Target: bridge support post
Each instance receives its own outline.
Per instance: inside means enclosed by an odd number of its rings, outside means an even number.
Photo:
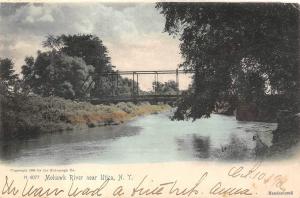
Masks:
[[[119,93],[119,87],[118,89],[119,81],[118,83],[119,79],[119,73],[117,69],[116,76],[116,94],[118,97]]]
[[[114,79],[114,75],[109,75],[109,80],[112,87],[111,92],[111,96],[115,96],[115,88]]]
[[[155,95],[157,95],[158,87],[158,74],[156,71],[155,76]]]
[[[176,69],[176,82],[177,92],[177,96],[179,96],[179,80],[178,69]]]
[[[139,77],[138,79],[139,76],[137,72],[137,96],[139,96]]]
[[[134,94],[135,90],[135,84],[134,86],[135,82],[135,79],[134,81],[135,77],[135,72],[133,72],[132,75],[133,75],[132,78],[132,95],[134,98],[135,92]]]

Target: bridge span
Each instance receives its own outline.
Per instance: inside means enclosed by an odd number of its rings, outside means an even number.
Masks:
[[[177,100],[181,92],[179,89],[179,75],[186,74],[191,74],[195,72],[192,70],[181,70],[178,69],[174,70],[156,70],[148,71],[150,70],[141,71],[143,70],[129,71],[119,71],[103,72],[98,78],[105,77],[110,77],[112,84],[111,91],[111,95],[98,98],[90,98],[89,101],[94,104],[108,103],[127,102],[140,102],[147,101],[153,103],[162,102],[166,103],[169,102],[173,102]],[[172,95],[168,94],[164,94],[158,93],[158,89],[157,91],[159,80],[159,75],[164,75],[167,74],[172,74],[176,76],[175,81],[177,89],[177,93]],[[142,75],[154,75],[154,94],[140,94],[139,83],[140,83],[139,78]],[[131,95],[120,95],[118,89],[119,91],[119,86],[120,76],[131,76],[132,82],[132,86],[130,91]],[[87,85],[86,93],[91,88],[94,81],[92,81]],[[87,79],[83,84],[84,85],[86,83]]]

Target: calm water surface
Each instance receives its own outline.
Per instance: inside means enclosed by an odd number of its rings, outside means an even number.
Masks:
[[[235,121],[235,117],[219,115],[213,115],[208,119],[201,119],[194,122],[190,121],[170,121],[167,113],[163,114],[151,115],[139,118],[123,125],[89,129],[76,131],[45,135],[32,139],[7,142],[0,142],[0,163],[19,165],[54,165],[80,163],[130,163],[153,162],[183,161],[206,160],[253,160],[261,157],[266,149],[271,145],[272,135],[271,131],[275,129],[278,124],[272,123],[246,122]]]

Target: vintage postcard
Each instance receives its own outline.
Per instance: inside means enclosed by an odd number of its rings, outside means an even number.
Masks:
[[[117,197],[128,198],[179,197],[206,198],[213,197],[300,198],[300,55],[300,7],[298,2],[187,2],[155,2],[131,1],[123,2],[105,1],[23,2],[1,1],[0,9],[0,198],[54,198]]]

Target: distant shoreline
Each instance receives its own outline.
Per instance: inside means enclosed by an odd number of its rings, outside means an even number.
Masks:
[[[47,97],[33,96],[27,98],[22,107],[16,110],[11,109],[13,118],[6,120],[2,132],[2,139],[12,139],[16,138],[29,137],[46,133],[53,133],[66,131],[70,131],[76,129],[80,129],[114,125],[118,125],[139,116],[158,113],[172,109],[168,104],[162,104],[152,105],[148,103],[144,103],[134,104],[130,102],[127,103],[121,102],[117,104],[101,105],[93,105],[87,102],[78,102],[55,97]]]

